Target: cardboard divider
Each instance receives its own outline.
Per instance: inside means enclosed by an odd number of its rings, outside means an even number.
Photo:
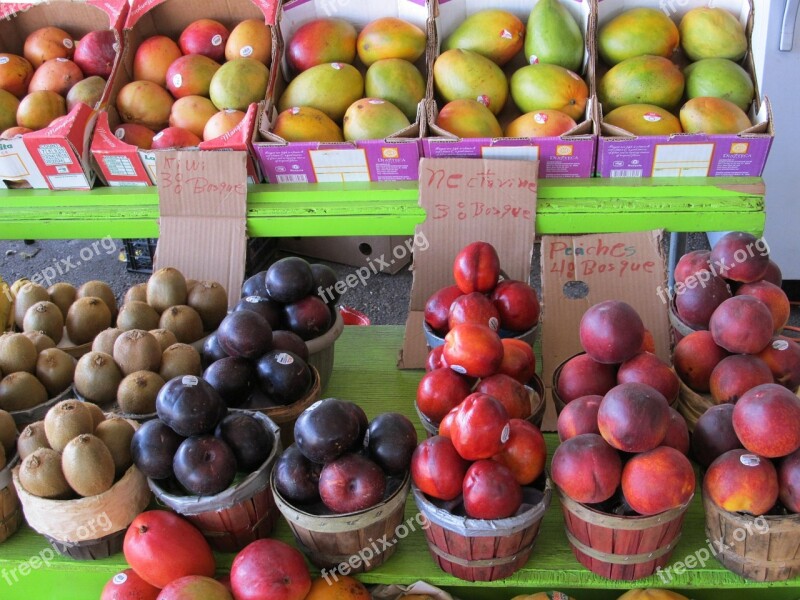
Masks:
[[[57,119],[46,128],[7,140],[0,140],[0,188],[36,188],[56,190],[84,190],[92,188],[96,177],[91,167],[89,141],[98,115],[97,110],[104,107],[109,99],[114,78],[119,68],[122,52],[118,52],[112,71],[98,106],[90,107],[82,103],[77,105],[66,115]],[[48,26],[55,26],[67,31],[76,43],[89,32],[110,29],[116,31],[118,47],[122,49],[122,30],[128,10],[128,0],[50,0],[40,4],[16,3],[0,3],[0,52],[22,55],[26,37],[37,29]]]
[[[309,142],[289,142],[271,132],[278,114],[277,104],[293,75],[285,56],[286,45],[301,25],[318,18],[340,18],[352,23],[358,31],[374,20],[385,17],[396,17],[416,25],[429,34],[426,53],[415,64],[427,82],[429,59],[434,47],[432,40],[432,15],[429,3],[421,0],[395,0],[377,3],[370,0],[350,0],[336,3],[323,0],[289,0],[283,3],[278,25],[280,38],[282,75],[277,77],[268,102],[261,114],[253,145],[266,181],[273,183],[296,183],[417,180],[419,160],[422,156],[421,139],[425,131],[425,101],[420,102],[416,119],[407,128],[384,139],[333,143]],[[354,64],[364,76],[366,68],[356,56]]]
[[[493,245],[498,252],[501,268],[512,279],[529,282],[534,241],[538,183],[538,165],[536,161],[507,161],[464,159],[424,159],[420,163],[420,206],[426,210],[428,217],[415,229],[415,240],[426,240],[427,250],[415,252],[410,303],[403,345],[397,365],[400,369],[422,368],[428,352],[423,330],[424,310],[427,299],[439,289],[453,284],[453,262],[457,254],[464,246],[475,241],[484,241]]]
[[[756,11],[752,0],[686,0],[667,2],[656,0],[597,0],[597,30],[624,11],[641,7],[662,10],[678,24],[683,16],[694,8],[710,6],[727,10],[737,17],[744,28],[748,41],[748,52],[740,64],[752,78],[755,90],[755,99],[748,113],[753,126],[736,134],[681,134],[650,136],[637,136],[623,129],[607,124],[603,121],[603,106],[598,105],[599,134],[597,158],[597,175],[601,177],[673,177],[758,176],[762,174],[775,133],[769,100],[761,97],[753,60],[751,38]],[[672,59],[682,70],[691,62],[680,47]],[[600,80],[610,68],[598,57],[596,79]]]
[[[436,125],[438,114],[443,102],[435,97],[432,72],[429,76],[429,96],[426,108],[429,133],[423,140],[423,152],[426,157],[452,157],[527,160],[539,160],[539,178],[562,178],[589,177],[593,176],[598,132],[595,117],[595,49],[594,45],[595,3],[588,0],[563,2],[580,26],[584,37],[585,50],[581,74],[589,89],[589,99],[583,116],[574,129],[559,136],[532,138],[460,138]],[[526,23],[529,15],[538,0],[471,1],[467,0],[436,0],[436,52],[433,60],[439,56],[441,45],[460,23],[472,14],[489,8],[507,10]],[[503,130],[512,121],[523,114],[518,108],[509,94],[505,107],[497,116]],[[507,77],[528,64],[523,52],[519,52],[503,69]]]
[[[116,138],[115,130],[121,122],[115,106],[116,98],[120,90],[133,80],[133,61],[137,49],[144,40],[155,35],[163,35],[177,40],[184,28],[194,21],[203,18],[218,20],[230,30],[245,19],[263,20],[270,28],[272,35],[272,57],[270,65],[270,80],[265,98],[269,93],[277,69],[278,41],[274,26],[278,2],[274,0],[228,0],[221,2],[210,0],[134,0],[123,32],[125,49],[118,73],[114,80],[109,99],[109,113],[100,119],[92,143],[92,152],[98,173],[109,186],[154,186],[157,176],[156,159],[161,150],[144,150]],[[201,142],[198,150],[230,150],[243,151],[248,154],[247,164],[248,182],[255,183],[262,179],[252,153],[251,142],[260,104],[254,103],[249,106],[243,121],[228,133],[215,139]]]

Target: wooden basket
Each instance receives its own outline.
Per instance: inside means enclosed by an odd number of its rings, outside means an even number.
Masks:
[[[556,487],[561,502],[565,523],[565,531],[575,556],[580,563],[595,574],[613,580],[637,580],[651,575],[668,563],[671,555],[680,538],[683,520],[691,499],[683,506],[651,516],[618,516],[600,512],[573,500]]]
[[[680,386],[677,409],[684,418],[687,424],[689,431],[693,432],[696,424],[700,417],[710,408],[717,404],[710,394],[702,394],[694,391],[679,378]]]
[[[716,559],[726,568],[743,577],[760,582],[789,580],[800,575],[800,514],[756,517],[740,513],[725,511],[704,495],[703,500],[706,523],[706,534],[714,547]]]
[[[550,503],[552,492],[550,481],[547,477],[543,491],[529,486],[523,488],[523,506],[516,516],[503,519],[489,520],[473,519],[455,515],[447,508],[456,503],[432,502],[414,485],[413,492],[417,506],[428,522],[425,532],[428,547],[433,559],[443,571],[466,581],[492,581],[507,578],[526,564],[537,538],[541,522]]]
[[[683,321],[678,314],[674,298],[670,303],[669,318],[670,324],[673,331],[674,343],[676,344],[683,338],[696,331]]]
[[[318,515],[307,512],[291,504],[277,491],[273,477],[271,484],[277,506],[292,530],[297,545],[316,567],[332,570],[356,556],[360,562],[349,571],[354,574],[368,571],[382,564],[394,554],[398,540],[397,530],[403,521],[405,506],[410,486],[410,473],[404,478],[382,503],[365,510],[344,514]],[[381,547],[375,552],[373,540],[387,540],[390,545]]]
[[[525,342],[532,346],[534,345],[538,335],[538,323],[530,329],[522,333],[503,330],[497,332],[501,338],[514,338]],[[444,337],[440,336],[433,331],[427,322],[423,322],[423,328],[425,339],[430,350],[443,345],[445,341]]]
[[[566,363],[584,352],[580,352],[571,356],[559,364],[553,373],[552,384],[552,395],[557,415],[559,415],[566,405],[567,404],[560,396],[558,392],[558,383],[562,369]]]
[[[335,342],[344,330],[344,322],[340,311],[336,310],[334,323],[328,331],[319,337],[306,341],[306,345],[309,352],[309,357],[308,364],[316,368],[319,374],[320,388],[321,392],[325,390],[329,381],[333,371]]]
[[[182,495],[170,493],[157,481],[148,478],[148,484],[159,502],[184,517],[199,529],[213,549],[222,552],[237,552],[253,541],[269,536],[274,528],[278,515],[269,483],[274,463],[282,451],[279,427],[270,419],[261,413],[234,409],[230,409],[228,414],[239,413],[251,415],[262,423],[265,429],[271,431],[276,441],[271,453],[259,468],[237,484],[216,495],[207,496]]]
[[[61,393],[34,407],[29,409],[15,411],[11,411],[10,413],[15,422],[17,428],[20,432],[28,425],[35,422],[43,420],[45,416],[51,407],[63,400],[74,397],[72,387],[72,385]]]
[[[22,521],[22,512],[18,497],[12,484],[12,471],[18,461],[18,455],[15,451],[15,453],[0,472],[0,543],[4,542],[17,531]]]

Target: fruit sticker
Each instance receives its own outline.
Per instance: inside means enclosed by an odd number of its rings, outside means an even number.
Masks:
[[[121,127],[120,127],[116,129],[114,133],[115,137],[116,137],[121,140],[124,139],[125,135],[125,130]]]
[[[779,351],[784,351],[788,349],[789,349],[789,343],[785,340],[775,340],[772,344],[772,348]]]
[[[292,356],[286,353],[281,353],[276,357],[276,362],[283,365],[290,365],[294,363]]]
[[[462,375],[467,373],[467,371],[463,366],[457,365],[450,365],[451,370],[452,370]]]
[[[488,108],[490,104],[490,100],[489,96],[484,94],[477,97],[476,100],[482,104]]]
[[[0,65],[4,65],[8,63],[10,59],[6,56],[2,56],[4,57],[0,57]]]
[[[182,384],[188,386],[194,386],[198,385],[199,381],[197,377],[192,375],[187,375],[182,378]]]
[[[177,88],[181,87],[183,82],[182,75],[180,74],[175,74],[172,79],[173,86]]]
[[[504,39],[509,39],[507,40],[513,39],[513,34],[507,29],[503,29],[501,32],[500,37]]]
[[[745,454],[740,457],[740,462],[744,465],[750,467],[755,467],[760,465],[760,459],[757,455],[753,454]]]
[[[335,62],[333,63],[331,63],[332,68],[336,70],[341,70],[343,67],[341,63]]]
[[[549,118],[547,114],[541,112],[537,112],[534,116],[534,121],[537,123],[542,124],[546,124]]]
[[[252,46],[248,45],[244,46],[240,49],[240,56],[244,58],[248,58],[249,57],[253,54],[254,50]]]
[[[112,580],[114,584],[120,585],[126,582],[128,578],[126,574],[124,573],[119,573],[114,576]]]
[[[62,43],[63,43],[64,47],[68,49],[72,49],[74,47],[74,43],[72,39],[66,38],[65,38]]]
[[[499,327],[499,321],[496,317],[491,317],[489,320],[488,324],[491,329],[497,331]]]
[[[643,115],[643,119],[648,122],[658,122],[662,120],[662,118],[660,114],[653,112],[648,112],[644,114]]]
[[[212,38],[211,42],[213,46],[219,46],[223,43],[223,39],[221,35],[217,34],[212,37]]]
[[[530,57],[529,62],[529,64],[534,65],[539,64],[539,59],[537,55],[533,55],[533,53]]]

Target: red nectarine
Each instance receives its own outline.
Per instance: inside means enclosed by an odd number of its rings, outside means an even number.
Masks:
[[[754,356],[749,355],[737,354],[725,358],[719,362],[712,372],[710,379],[710,392],[716,403],[730,402],[734,403],[747,391],[759,385],[774,382],[772,374],[765,362]]]
[[[682,381],[693,390],[699,392],[708,392],[710,388],[710,377],[713,370],[720,361],[730,354],[714,342],[713,337],[709,331],[696,331],[688,335],[679,341],[675,347],[673,357],[674,368]]]
[[[510,469],[518,483],[522,485],[530,484],[538,478],[544,470],[547,456],[547,450],[544,438],[538,427],[530,422],[520,419],[513,419],[509,420],[510,428],[510,433],[508,441],[503,450],[492,458]]]
[[[500,273],[500,266],[499,257],[494,247],[486,242],[478,241],[465,246],[454,259],[453,270],[454,279],[456,284],[464,294],[475,292],[488,293],[492,291],[497,284]]]
[[[777,473],[772,461],[744,450],[730,450],[717,458],[707,469],[703,483],[703,494],[724,510],[732,512],[746,512],[756,516],[764,514],[772,508],[778,499],[779,486]]]
[[[503,449],[508,440],[509,432],[509,419],[508,414],[503,405],[497,399],[482,393],[477,392],[468,396],[459,406],[450,427],[450,438],[459,454],[466,460],[474,460],[487,459],[492,457]]]
[[[644,326],[640,317],[634,308],[625,302],[617,301],[605,301],[591,307],[584,314],[580,322],[579,333],[581,344],[587,354],[600,363],[609,364],[616,364],[621,363],[637,354],[642,346],[644,338]]]
[[[713,269],[722,276],[728,279],[740,282],[754,282],[762,277],[767,269],[769,261],[769,252],[763,241],[748,233],[742,232],[730,232],[718,240],[711,252],[710,260]]]
[[[566,361],[561,369],[556,385],[558,394],[564,403],[568,403],[577,398],[589,395],[604,395],[616,385],[616,375],[617,369],[615,365],[602,364],[594,360],[587,354],[580,354]]]
[[[621,481],[623,496],[633,510],[642,515],[652,515],[683,506],[692,498],[695,488],[695,475],[691,464],[684,454],[671,447],[661,446],[647,452],[633,456],[626,464],[622,472]]]
[[[565,494],[577,502],[586,503],[595,503],[602,502],[613,496],[621,481],[622,463],[619,453],[613,448],[599,435],[588,433],[570,438],[559,445],[554,453],[551,466],[553,480]]]
[[[789,454],[800,448],[800,398],[782,386],[773,383],[758,386],[745,393],[735,405],[733,415],[733,425],[737,435],[746,449],[752,452],[768,458],[778,458]]]
[[[568,403],[558,416],[557,425],[557,429],[560,441],[564,441],[575,436],[586,433],[592,433],[599,434],[599,429],[597,423],[597,415],[602,396],[598,395],[590,395],[574,399]]]
[[[612,447],[625,452],[645,452],[660,445],[666,434],[670,420],[669,405],[662,394],[650,386],[640,383],[625,383],[617,386],[606,394],[600,404],[598,411],[598,425],[601,435]]]
[[[732,353],[755,354],[766,348],[773,334],[773,322],[771,313],[765,304],[753,296],[736,296],[723,302],[714,312],[709,323],[709,328],[715,341],[718,345]]]
[[[663,361],[657,356],[648,352],[641,352],[623,363],[617,373],[617,383],[626,383],[637,382],[647,384],[659,391],[667,400],[670,405],[677,399],[680,386],[676,373]]]

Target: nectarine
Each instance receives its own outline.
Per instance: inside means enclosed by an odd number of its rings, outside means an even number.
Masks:
[[[703,493],[722,509],[732,512],[746,512],[756,516],[764,514],[772,508],[778,499],[779,486],[777,473],[772,461],[744,450],[730,450],[717,458],[707,469],[703,483]]]
[[[644,338],[644,326],[640,317],[634,308],[625,302],[617,301],[605,301],[591,307],[584,314],[579,325],[579,333],[581,344],[587,354],[600,363],[609,364],[617,364],[625,361],[637,354],[642,346]]]
[[[745,448],[752,452],[768,458],[778,458],[789,454],[800,448],[800,398],[785,388],[777,384],[771,383],[757,386],[744,394],[735,405],[733,415],[733,424],[735,432]]]
[[[564,403],[568,403],[577,398],[589,395],[604,395],[616,385],[616,375],[617,369],[615,365],[603,364],[596,361],[587,354],[580,354],[566,361],[561,369],[556,386],[558,394]]]
[[[713,370],[720,361],[730,354],[714,342],[713,337],[709,331],[696,331],[686,336],[677,343],[674,350],[673,359],[674,368],[682,381],[693,390],[699,392],[708,392],[710,388],[710,377]]]
[[[680,386],[676,373],[667,364],[654,354],[647,352],[642,352],[622,363],[617,373],[617,383],[624,383],[637,382],[647,384],[659,391],[671,405],[677,398]]]
[[[712,372],[710,379],[710,392],[716,403],[730,402],[734,403],[747,391],[759,385],[774,382],[772,374],[765,362],[754,356],[749,355],[737,354],[725,358],[719,362]]]
[[[633,510],[643,515],[652,515],[685,505],[695,493],[695,475],[691,464],[684,454],[671,447],[661,446],[647,452],[633,456],[626,464],[622,471],[621,482],[623,495]]]
[[[597,434],[587,433],[570,438],[559,445],[554,453],[551,466],[553,480],[565,494],[577,502],[586,503],[595,503],[602,502],[613,496],[621,480],[622,464],[619,453]]]
[[[709,324],[709,328],[715,341],[718,345],[732,353],[755,354],[766,348],[773,334],[773,318],[768,308],[763,302],[752,296],[737,296],[727,299],[713,312]]]
[[[597,422],[597,415],[602,396],[598,395],[590,395],[577,398],[568,403],[558,416],[557,425],[557,429],[560,441],[564,441],[575,436],[586,433],[592,433],[599,434]]]
[[[748,233],[742,232],[730,232],[718,240],[711,252],[710,261],[716,272],[728,279],[745,283],[759,280],[764,274],[767,269],[769,261],[769,252],[763,241]]]
[[[640,383],[624,383],[615,387],[606,394],[600,404],[598,411],[598,427],[601,435],[612,447],[625,452],[645,452],[659,446],[665,437],[670,421],[669,405],[662,394],[650,386]]]

